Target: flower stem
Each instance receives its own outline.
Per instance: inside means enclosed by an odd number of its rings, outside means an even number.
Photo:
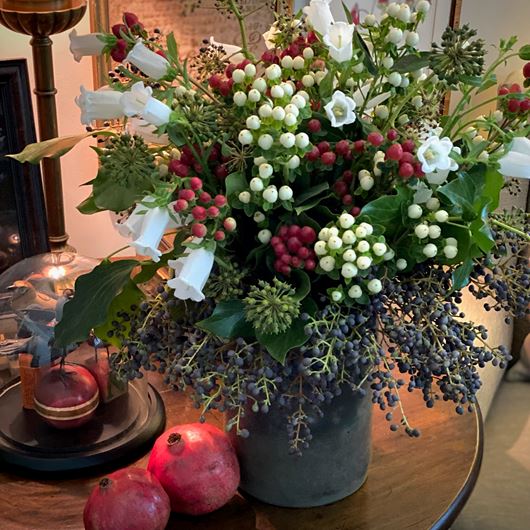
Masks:
[[[491,219],[491,223],[501,228],[506,231],[514,233],[520,236],[527,241],[530,242],[530,234],[528,234],[516,228],[495,219]]]
[[[241,12],[236,4],[235,0],[230,0],[229,3],[230,9],[236,18],[238,22],[241,36],[242,44],[242,51],[246,58],[251,60],[252,56],[249,50],[248,36],[246,27],[245,22],[245,17]]]

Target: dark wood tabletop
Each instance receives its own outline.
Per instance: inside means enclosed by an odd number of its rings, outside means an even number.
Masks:
[[[354,530],[415,529],[419,530],[449,528],[469,497],[478,476],[482,455],[482,427],[480,412],[457,417],[451,404],[440,402],[431,410],[426,409],[420,395],[405,393],[402,397],[409,419],[423,433],[418,439],[412,439],[403,433],[392,433],[381,412],[374,410],[373,435],[373,455],[367,481],[359,491],[345,500],[328,506],[311,509],[287,509],[274,507],[237,496],[224,508],[212,514],[198,518],[184,517],[173,514],[168,526],[169,530]],[[83,530],[82,515],[85,502],[92,488],[101,477],[83,479],[47,481],[23,478],[7,473],[0,473],[0,530]],[[198,413],[187,396],[163,388],[159,381],[155,381],[166,404],[168,426],[197,421]],[[210,415],[207,420],[220,426],[223,419],[218,415]],[[147,463],[147,455],[133,465],[144,467]]]

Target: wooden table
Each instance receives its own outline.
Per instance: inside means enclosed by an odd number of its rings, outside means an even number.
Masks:
[[[405,393],[402,397],[409,418],[423,433],[418,439],[411,439],[403,433],[391,433],[382,413],[374,410],[373,445],[373,458],[366,483],[357,493],[342,501],[329,506],[312,509],[281,509],[237,496],[224,508],[213,514],[199,518],[172,516],[168,529],[175,530],[331,530],[384,529],[401,530],[408,529],[449,528],[469,497],[478,476],[483,450],[480,414],[455,415],[452,405],[438,402],[433,410],[426,410],[420,395]],[[89,492],[101,477],[64,481],[34,481],[0,472],[0,529],[5,530],[83,530],[82,511]],[[187,397],[169,390],[161,390],[167,409],[168,425],[197,421],[198,413]],[[221,425],[221,416],[211,415],[207,421]],[[134,465],[146,467],[147,456]]]

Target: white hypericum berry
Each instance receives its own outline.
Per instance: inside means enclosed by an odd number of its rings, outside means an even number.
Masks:
[[[415,47],[419,44],[420,38],[418,33],[413,31],[411,31],[407,33],[406,39],[406,43],[408,46]]]
[[[260,93],[264,93],[267,89],[267,85],[266,81],[262,78],[258,78],[252,83],[252,88],[258,90]]]
[[[272,236],[272,235],[271,231],[267,229],[262,229],[258,234],[258,240],[263,244],[268,244]]]
[[[328,247],[332,250],[336,250],[340,248],[341,248],[343,243],[341,237],[331,235],[327,243]]]
[[[272,146],[274,142],[274,140],[272,136],[268,134],[264,134],[259,137],[258,141],[258,145],[264,150],[269,150]]]
[[[355,219],[352,215],[347,213],[343,213],[339,218],[339,223],[342,228],[347,229],[354,225],[355,223]]]
[[[314,52],[312,48],[310,47],[305,47],[302,54],[305,59],[310,60],[314,57]]]
[[[456,246],[448,245],[444,247],[443,251],[447,259],[453,259],[457,256],[458,252],[458,248]]]
[[[391,28],[386,38],[387,42],[389,42],[397,45],[398,44],[400,43],[403,37],[403,32],[401,29],[397,28]]]
[[[283,121],[286,115],[284,108],[280,106],[275,106],[272,112],[272,118],[277,121]]]
[[[315,253],[319,256],[323,256],[327,254],[327,246],[326,241],[320,240],[315,243],[314,248]]]
[[[311,99],[308,93],[304,90],[300,90],[299,92],[298,90],[298,95],[300,96],[305,100],[306,104],[309,103],[310,99]]]
[[[442,223],[447,222],[449,215],[447,211],[443,210],[438,210],[434,215],[436,221]]]
[[[369,269],[372,263],[372,259],[370,257],[366,256],[362,256],[358,258],[356,263],[358,268],[361,270],[364,270]]]
[[[350,245],[356,242],[357,238],[352,230],[346,230],[341,236],[343,241],[346,245]]]
[[[158,171],[160,176],[163,177],[167,176],[168,174],[168,165],[163,163],[158,165]]]
[[[290,169],[296,169],[300,166],[301,162],[301,160],[299,156],[298,155],[294,155],[289,159],[287,163],[287,167]]]
[[[419,219],[423,215],[423,211],[421,207],[417,204],[413,204],[408,207],[407,214],[409,218],[414,219]]]
[[[361,222],[359,226],[365,229],[368,236],[372,235],[373,233],[373,226],[370,224],[365,222]]]
[[[267,163],[267,161],[265,157],[261,156],[259,157],[255,157],[253,161],[254,165],[258,166],[258,167],[262,164]]]
[[[265,104],[261,105],[258,111],[259,115],[262,119],[270,118],[272,116],[272,112],[273,112],[272,106],[267,103],[268,104]]]
[[[421,95],[417,95],[412,98],[411,102],[414,107],[419,109],[420,108],[422,107],[423,103],[423,99]]]
[[[254,77],[256,74],[256,69],[255,65],[251,64],[247,64],[244,69],[245,75],[248,77]]]
[[[304,86],[305,87],[309,88],[315,85],[315,81],[314,77],[308,74],[305,74],[302,79],[302,83]]]
[[[287,113],[284,119],[284,123],[289,127],[296,125],[297,121],[297,116],[291,113]]]
[[[337,302],[338,302],[342,301],[343,297],[343,293],[340,291],[335,290],[337,291],[332,291],[331,296],[332,301]]]
[[[293,59],[291,56],[287,55],[283,57],[281,61],[281,66],[284,68],[291,69],[293,66]]]
[[[399,14],[400,13],[400,9],[399,5],[395,2],[393,2],[388,5],[386,9],[386,13],[388,16],[396,18]]]
[[[417,12],[425,14],[426,13],[430,10],[430,4],[428,0],[421,0],[417,3],[416,8]]]
[[[371,175],[360,180],[360,185],[363,190],[368,191],[374,187],[375,181],[373,177]],[[374,169],[374,173],[375,175],[375,171]]]
[[[388,69],[392,68],[394,64],[394,60],[392,57],[388,56],[386,56],[382,61],[384,68]]]
[[[349,289],[348,294],[351,298],[355,299],[360,298],[363,294],[361,287],[357,285],[354,285]]]
[[[368,241],[364,240],[363,240],[359,242],[357,246],[357,251],[361,253],[365,253],[369,251],[370,249],[370,245]]]
[[[285,95],[286,96],[290,97],[292,96],[294,92],[296,87],[292,81],[286,81],[288,82],[284,82],[279,85],[283,88]]]
[[[296,70],[300,70],[304,68],[305,66],[305,61],[303,57],[302,56],[298,56],[294,58],[293,63],[293,68]]]
[[[389,116],[389,110],[387,106],[385,105],[378,105],[375,109],[375,115],[379,118],[383,120],[386,120]]]
[[[384,161],[386,157],[385,151],[379,150],[374,154],[373,161],[374,159],[374,162]]]
[[[380,280],[378,279],[372,279],[372,280],[368,282],[367,287],[369,291],[373,294],[378,294],[382,289],[382,284]]]
[[[234,82],[236,84],[244,82],[246,76],[244,70],[239,69],[235,69],[232,74],[232,78]]]
[[[279,188],[279,196],[280,200],[284,201],[288,201],[292,199],[293,195],[293,191],[289,186],[285,185]]]
[[[268,202],[271,203],[275,203],[278,199],[278,191],[276,187],[277,186],[271,185],[266,188],[263,192],[263,199]]]
[[[349,249],[345,251],[342,256],[344,261],[349,262],[354,262],[357,258],[357,256],[354,250],[353,249]]]
[[[431,258],[435,257],[437,255],[438,251],[438,250],[435,244],[429,243],[423,248],[423,253],[426,257]]]
[[[296,146],[301,149],[305,149],[309,144],[310,143],[309,136],[305,133],[301,132],[296,135]]]
[[[486,151],[482,151],[479,155],[478,157],[478,161],[483,162],[487,162],[489,159],[490,154]]]
[[[402,78],[401,74],[398,72],[392,72],[388,77],[388,82],[392,85],[396,87],[397,87],[401,84]]]
[[[436,198],[435,197],[431,197],[426,203],[426,207],[431,211],[435,211],[439,209],[440,205],[440,201]]]
[[[282,72],[280,66],[275,64],[271,64],[265,71],[265,73],[266,77],[270,80],[275,80],[281,77]]]
[[[409,118],[407,114],[402,114],[398,119],[398,124],[400,125],[404,125],[408,123],[409,122]]]
[[[374,166],[373,173],[375,177],[379,177],[382,176],[382,171],[378,166],[376,163]],[[362,184],[361,182],[361,186],[362,188]]]
[[[402,258],[401,258],[396,261],[396,266],[398,270],[403,270],[407,268],[408,264],[406,260]]]
[[[341,269],[341,275],[345,278],[347,279],[355,277],[358,273],[358,269],[353,263],[347,262],[348,263],[344,263]]]
[[[271,177],[273,173],[273,166],[267,163],[261,163],[259,167],[259,174],[260,178],[265,179],[267,179]]]
[[[338,236],[339,234],[339,229],[337,227],[333,226],[329,228],[329,231],[330,237],[333,236]]]
[[[321,229],[318,236],[320,240],[325,241],[326,241],[329,239],[330,235],[330,229],[326,227]]]
[[[285,93],[282,87],[278,85],[276,85],[271,88],[271,96],[274,98],[283,98],[285,94]]]
[[[359,63],[353,66],[352,70],[353,72],[358,74],[363,72],[364,68],[364,64],[361,62],[359,62]]]
[[[294,104],[290,103],[284,107],[285,112],[288,114],[292,114],[298,117],[300,112],[298,108]]]
[[[282,134],[279,139],[280,143],[284,148],[289,149],[295,146],[296,139],[295,135],[289,132]]]
[[[368,236],[366,228],[360,225],[356,228],[355,233],[356,237],[362,239],[363,239]]]
[[[326,272],[330,272],[334,270],[335,264],[335,260],[333,257],[329,256],[324,256],[326,257],[321,258],[319,262],[320,267]]]
[[[258,177],[254,177],[250,182],[250,187],[251,191],[256,192],[260,192],[264,189],[264,185],[262,180]]]
[[[301,109],[305,108],[306,104],[306,99],[299,93],[292,97],[291,102],[293,104],[299,109]]]
[[[400,7],[399,13],[396,17],[401,21],[407,23],[410,21],[411,15],[410,7],[406,4],[401,4]]]
[[[415,227],[415,234],[419,239],[423,239],[428,237],[429,233],[429,227],[425,224],[420,224]]]
[[[382,243],[378,242],[380,243],[375,243],[372,247],[373,253],[378,257],[382,256],[386,253],[388,249],[386,245],[387,244]]]
[[[391,249],[389,249],[387,253],[385,253],[383,257],[385,261],[389,261],[393,260],[395,256],[395,252]]]
[[[244,92],[240,91],[239,91],[234,94],[233,99],[235,105],[241,107],[245,105],[247,101],[247,96]]]
[[[252,144],[253,140],[253,136],[251,132],[252,131],[246,130],[248,129],[243,129],[239,134],[238,138],[240,143],[243,145],[248,145]]]
[[[260,118],[256,115],[252,115],[247,118],[246,123],[248,129],[253,130],[258,130],[261,126],[261,122]]]
[[[437,225],[430,225],[429,228],[429,238],[434,239],[436,239],[440,237],[441,235],[441,228]]]
[[[254,213],[253,218],[254,221],[259,224],[265,220],[265,216],[263,212],[258,211]]]
[[[326,72],[322,71],[316,71],[318,72],[314,73],[314,77],[317,84],[317,85],[321,85],[320,84],[326,76]]]
[[[404,74],[402,77],[402,80],[399,86],[402,88],[406,88],[410,85],[410,81]]]
[[[453,246],[457,247],[458,245],[458,240],[452,237],[448,237],[450,238],[446,238],[446,245],[449,246]]]
[[[365,169],[363,169],[359,171],[358,174],[359,179],[362,179],[367,177],[371,177],[371,173],[367,170]]]
[[[244,191],[240,193],[238,197],[239,201],[245,204],[251,203],[250,202],[251,198],[251,194],[247,191]]]

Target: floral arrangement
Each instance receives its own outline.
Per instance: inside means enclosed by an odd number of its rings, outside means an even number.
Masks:
[[[468,26],[447,30],[430,51],[419,51],[418,29],[431,5],[425,0],[410,4],[388,3],[380,20],[370,14],[356,25],[345,8],[345,21],[334,21],[328,0],[314,0],[296,16],[281,8],[271,29],[264,36],[267,50],[258,58],[249,49],[242,1],[218,0],[217,9],[240,23],[241,46],[227,45],[207,39],[196,57],[183,60],[174,36],[147,31],[135,15],[127,12],[110,34],[70,35],[74,57],[104,53],[119,63],[109,74],[109,86],[92,92],[83,88],[78,102],[88,134],[30,146],[17,158],[30,161],[68,150],[84,136],[97,136],[100,168],[79,211],[89,214],[107,210],[116,213],[116,226],[144,260],[105,261],[77,282],[75,294],[56,329],[56,343],[63,347],[86,338],[90,330],[117,347],[113,367],[125,378],[142,377],[142,368],[166,373],[167,382],[179,390],[190,388],[197,407],[228,412],[228,427],[248,437],[242,421],[249,412],[267,414],[272,406],[284,409],[291,451],[298,454],[311,441],[311,424],[326,405],[348,388],[366,394],[384,411],[393,431],[402,426],[411,437],[419,435],[401,408],[400,391],[421,391],[428,408],[441,399],[454,402],[457,414],[474,408],[481,383],[476,369],[490,362],[503,368],[511,357],[505,347],[489,347],[485,327],[466,320],[458,306],[465,286],[491,310],[525,315],[530,303],[530,268],[521,257],[530,238],[528,216],[521,211],[497,212],[502,188],[518,193],[512,177],[530,178],[530,62],[524,66],[525,86],[502,86],[495,97],[475,106],[472,97],[496,85],[495,69],[513,55],[530,61],[530,45],[515,51],[516,39],[502,40],[486,69],[484,44]],[[165,267],[170,277],[149,295],[139,288]],[[443,100],[451,90],[461,95],[452,112],[443,114]],[[478,107],[497,101],[497,111],[475,118]],[[163,255],[158,248],[165,233],[174,247]],[[113,121],[95,129],[94,120]]]

